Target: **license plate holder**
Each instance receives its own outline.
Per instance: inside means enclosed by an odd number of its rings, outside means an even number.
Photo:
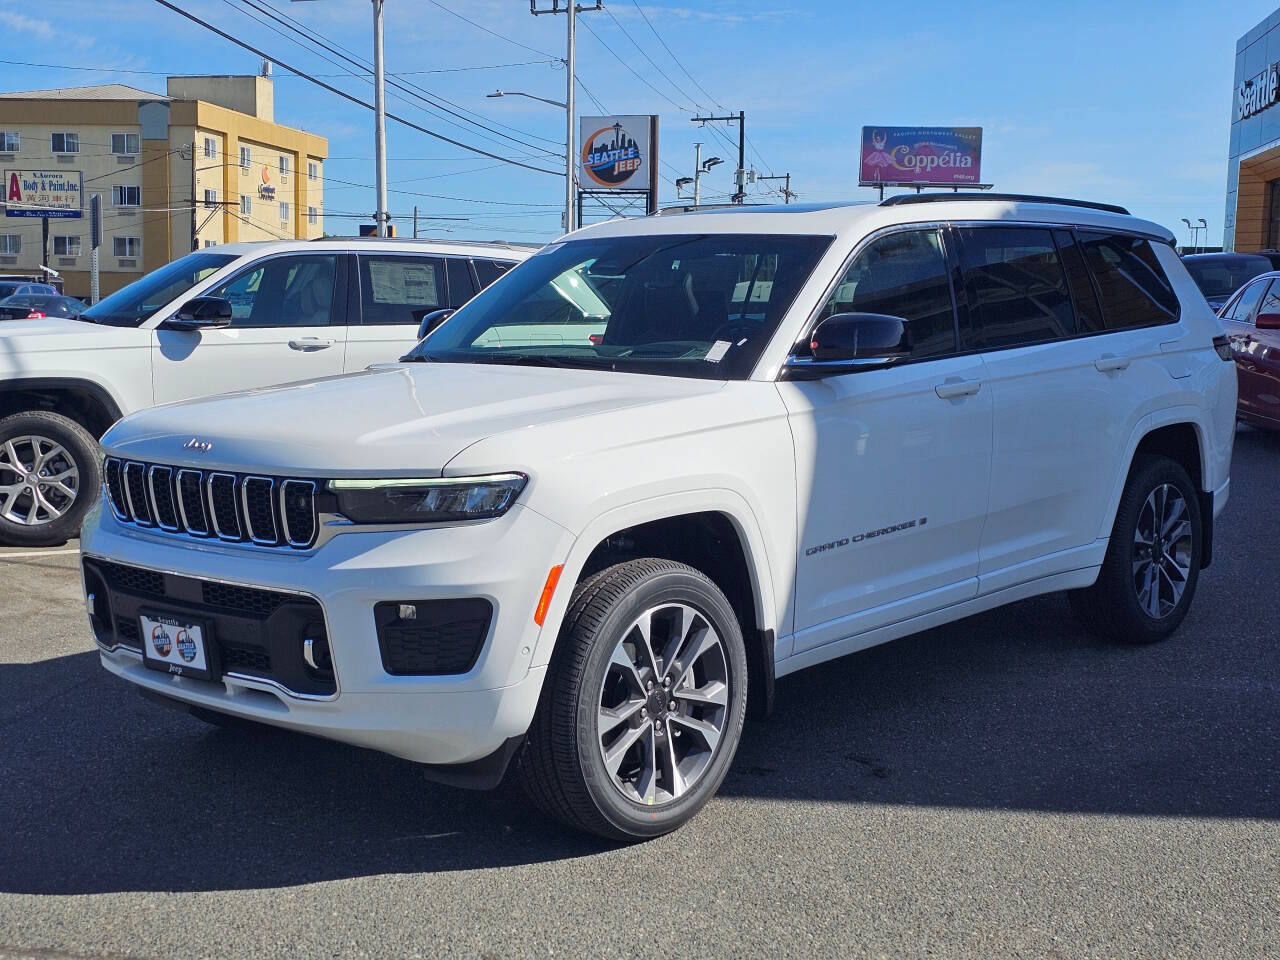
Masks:
[[[214,677],[212,629],[208,621],[179,613],[152,609],[139,611],[144,666],[173,675],[208,680]]]

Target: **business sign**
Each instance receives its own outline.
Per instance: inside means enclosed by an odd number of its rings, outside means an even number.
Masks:
[[[656,117],[645,115],[580,117],[581,167],[580,184],[586,190],[650,190],[651,170],[656,170]]]
[[[53,170],[4,170],[5,183],[6,217],[48,218],[82,218],[82,190],[81,173],[77,171]]]
[[[980,172],[982,127],[863,127],[859,185],[950,186],[974,185],[981,182]]]
[[[1236,91],[1235,113],[1237,121],[1249,118],[1276,104],[1280,90],[1280,63],[1273,63],[1256,76],[1240,84]]]
[[[267,200],[275,200],[276,189],[271,182],[271,178],[268,166],[264,164],[262,168],[260,177],[261,181],[258,187],[258,195],[260,199]]]

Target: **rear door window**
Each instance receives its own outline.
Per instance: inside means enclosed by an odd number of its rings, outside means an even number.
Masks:
[[[966,350],[990,350],[1073,337],[1077,330],[1065,271],[1049,229],[1003,227],[977,227],[956,230],[960,244],[960,261],[967,309],[961,313],[961,338]]]
[[[445,307],[446,292],[443,258],[432,257],[378,255],[359,255],[361,303],[361,323],[369,325],[417,324],[424,313]]]
[[[1095,289],[1082,252],[1070,230],[1054,230],[1053,235],[1066,273],[1075,315],[1077,333],[1084,334],[1100,332],[1104,329],[1101,312]]]
[[[1149,241],[1142,238],[1122,235],[1079,232],[1077,237],[1097,284],[1102,307],[1104,324],[1107,331],[1174,323],[1178,320],[1179,303]]]
[[[475,295],[476,291],[467,260],[460,258],[446,258],[449,299],[449,306],[455,308],[460,307]]]
[[[495,281],[514,265],[512,262],[475,258],[473,262],[482,289]]]

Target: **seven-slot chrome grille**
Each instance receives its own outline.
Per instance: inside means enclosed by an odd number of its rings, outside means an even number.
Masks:
[[[104,465],[105,493],[117,519],[140,526],[206,539],[255,544],[260,546],[305,549],[314,544],[317,529],[315,481],[176,467],[108,457]]]

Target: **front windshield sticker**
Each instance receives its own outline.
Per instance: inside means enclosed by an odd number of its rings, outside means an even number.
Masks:
[[[730,341],[719,340],[714,343],[707,352],[704,359],[709,362],[719,362],[725,355],[732,345]]]

